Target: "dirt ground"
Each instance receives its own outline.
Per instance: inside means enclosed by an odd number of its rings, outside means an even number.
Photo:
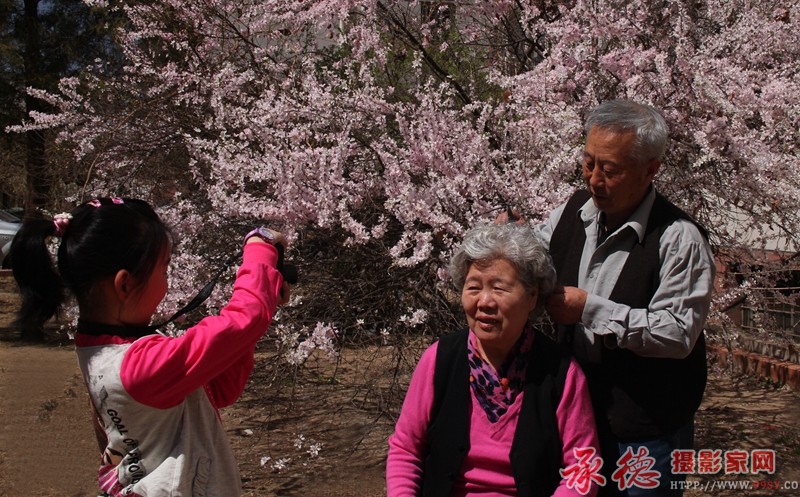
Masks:
[[[271,345],[266,341],[259,349],[256,368],[243,398],[234,406],[223,411],[223,418],[239,461],[245,496],[366,497],[385,495],[384,476],[386,441],[394,423],[385,406],[390,403],[391,386],[408,381],[406,376],[384,379],[374,371],[385,370],[398,359],[391,347],[375,347],[344,351],[336,364],[323,359],[312,360],[302,372],[293,373],[287,368],[276,368]],[[90,423],[88,403],[71,343],[65,336],[52,333],[46,345],[26,345],[13,341],[10,333],[0,327],[0,497],[41,496],[96,497],[97,449]],[[736,477],[723,475],[704,478],[690,476],[689,480],[699,485],[726,480],[777,481],[800,481],[800,395],[785,388],[776,389],[751,378],[733,377],[727,372],[712,370],[706,397],[698,415],[697,448],[729,450],[775,449],[777,473]],[[800,495],[799,490],[711,490],[704,488],[687,492],[686,496]]]

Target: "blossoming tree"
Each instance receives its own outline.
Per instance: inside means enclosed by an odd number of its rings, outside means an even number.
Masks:
[[[100,59],[80,77],[62,80],[59,93],[33,92],[60,110],[52,114],[33,114],[23,129],[56,128],[84,168],[81,178],[66,178],[78,194],[111,193],[152,197],[180,227],[182,246],[175,270],[186,289],[193,287],[197,267],[208,263],[208,243],[258,218],[289,233],[301,270],[316,277],[299,291],[308,330],[384,334],[425,326],[437,333],[456,325],[448,306],[441,273],[452,247],[470,225],[494,218],[498,209],[510,204],[535,223],[579,185],[577,158],[582,146],[582,120],[586,111],[607,98],[632,98],[661,108],[671,128],[671,141],[656,186],[708,227],[715,248],[735,249],[747,286],[733,284],[719,296],[719,309],[742,292],[776,285],[764,275],[780,275],[785,261],[764,261],[756,257],[769,239],[780,238],[791,248],[800,232],[800,78],[800,6],[794,1],[751,2],[742,0],[634,0],[630,1],[554,0],[473,2],[356,0],[236,0],[124,2],[85,0],[95,8],[112,10],[128,19],[117,36],[125,56],[124,70],[111,72]],[[775,266],[776,272],[750,273],[750,259]]]

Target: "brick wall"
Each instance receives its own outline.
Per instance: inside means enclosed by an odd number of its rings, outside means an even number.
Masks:
[[[778,385],[787,385],[795,390],[800,391],[800,364],[782,359],[740,349],[730,349],[716,345],[707,345],[709,363],[723,367],[729,367],[739,373],[754,375],[767,379]]]

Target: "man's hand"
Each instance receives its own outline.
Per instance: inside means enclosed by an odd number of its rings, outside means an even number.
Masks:
[[[587,292],[577,287],[557,287],[548,299],[545,305],[547,311],[553,321],[557,324],[570,325],[580,322],[587,298]]]
[[[498,214],[495,220],[495,224],[501,224],[514,223],[522,225],[526,223],[525,219],[523,219],[518,211],[508,208]]]

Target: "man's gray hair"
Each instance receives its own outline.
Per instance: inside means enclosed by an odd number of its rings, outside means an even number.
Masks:
[[[471,264],[476,261],[487,262],[499,259],[506,259],[516,268],[521,282],[527,290],[538,289],[537,312],[543,305],[547,298],[552,292],[556,283],[556,273],[549,255],[533,230],[528,226],[510,223],[508,224],[487,224],[477,226],[467,232],[461,246],[452,256],[449,267],[449,273],[455,287],[460,292],[463,288]]]
[[[669,130],[664,118],[654,107],[629,100],[608,100],[592,110],[585,123],[584,130],[587,136],[591,129],[595,127],[622,133],[633,131],[635,135],[632,153],[632,159],[642,164],[647,163],[654,159],[661,160],[665,150]]]

